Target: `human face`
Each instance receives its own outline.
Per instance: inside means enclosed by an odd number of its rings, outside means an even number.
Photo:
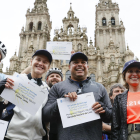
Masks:
[[[128,70],[126,72],[125,76],[126,84],[127,82],[129,86],[134,87],[138,87],[136,86],[140,85],[140,69],[136,67],[131,67],[133,68],[128,68]]]
[[[111,97],[110,97],[114,102],[115,97],[119,94],[123,93],[124,91],[124,89],[122,89],[119,87],[113,89],[113,93]]]
[[[61,81],[62,81],[62,79],[60,75],[56,73],[53,73],[49,75],[47,79],[47,83],[50,88],[55,84]]]
[[[31,71],[32,78],[41,78],[44,73],[47,72],[48,68],[49,70],[50,64],[50,63],[47,57],[43,55],[36,55],[38,56],[34,56],[34,57],[31,61],[32,70]]]
[[[77,81],[82,81],[87,79],[88,67],[87,61],[84,60],[80,58],[78,58],[72,61],[71,62],[69,66],[69,70],[71,71],[71,79]]]

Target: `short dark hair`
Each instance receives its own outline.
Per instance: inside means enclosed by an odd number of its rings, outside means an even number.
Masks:
[[[111,85],[109,96],[110,98],[113,94],[113,90],[118,87],[125,90],[125,88],[122,84],[118,83],[114,84],[112,87]]]

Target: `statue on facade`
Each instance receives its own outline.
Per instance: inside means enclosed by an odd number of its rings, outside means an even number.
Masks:
[[[112,55],[110,57],[110,62],[115,62],[115,57],[116,56]]]
[[[28,8],[27,11],[27,13],[30,13],[30,8]]]
[[[69,31],[69,35],[72,35],[72,30],[70,26]]]
[[[33,32],[35,32],[35,26],[33,26],[32,31]]]

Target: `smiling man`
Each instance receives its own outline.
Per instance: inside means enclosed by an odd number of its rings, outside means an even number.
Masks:
[[[48,85],[50,88],[55,84],[62,81],[63,79],[63,75],[60,69],[56,68],[53,68],[49,69],[49,70],[46,75],[45,80]]]
[[[72,55],[70,60],[69,63],[69,69],[71,73],[71,77],[70,77],[66,80],[62,82],[60,82],[54,85],[53,86],[50,91],[47,103],[43,109],[43,121],[46,122],[55,122],[56,124],[57,134],[57,138],[54,140],[102,140],[102,121],[107,122],[109,122],[111,118],[112,111],[112,107],[109,98],[105,89],[101,84],[94,82],[92,82],[90,77],[87,77],[88,71],[88,59],[86,55],[80,52],[77,52]],[[57,103],[57,99],[66,97],[70,98],[71,101],[74,101],[79,97],[76,95],[85,94],[89,92],[93,92],[96,102],[91,107],[95,112],[100,114],[101,118],[101,119],[85,123],[70,127],[66,128],[63,128],[62,124]]]
[[[9,121],[9,125],[7,129],[7,133],[4,140],[47,140],[46,129],[44,123],[42,123],[42,109],[45,104],[47,101],[47,97],[46,97],[40,107],[36,114],[33,116],[28,113],[22,109],[10,103],[7,105],[10,105],[10,108],[8,108],[3,105],[4,112],[0,112],[0,119],[4,120]],[[48,87],[46,83],[41,80],[42,79],[42,75],[49,69],[52,61],[52,57],[50,53],[46,50],[37,50],[32,57],[31,64],[31,73],[30,73],[27,75],[24,74],[25,78],[27,78],[32,81],[39,86],[45,90],[48,90]],[[14,86],[14,82],[12,79],[8,78],[3,80],[0,83],[0,93],[2,92],[4,88],[8,88],[12,89],[13,84]],[[9,116],[12,111],[12,114],[9,119]]]

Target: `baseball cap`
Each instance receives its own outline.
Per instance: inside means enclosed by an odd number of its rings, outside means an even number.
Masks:
[[[131,60],[127,62],[126,62],[123,68],[122,74],[128,67],[134,67],[132,66],[136,67],[135,66],[140,68],[140,62],[139,62],[135,60]]]
[[[44,55],[49,59],[50,65],[52,61],[52,55],[50,54],[51,53],[44,49],[40,50],[37,50],[32,57],[32,58],[37,55]]]
[[[88,62],[88,58],[84,53],[80,52],[77,52],[73,54],[72,53],[69,63],[70,65],[70,62],[74,60],[74,59],[78,57],[79,58],[81,58]]]

